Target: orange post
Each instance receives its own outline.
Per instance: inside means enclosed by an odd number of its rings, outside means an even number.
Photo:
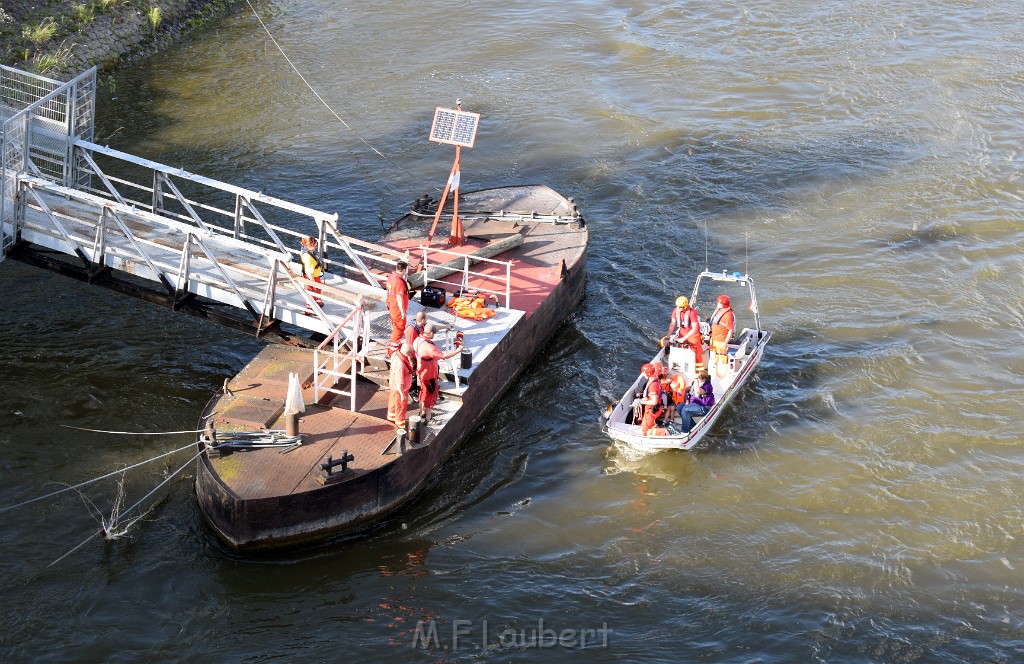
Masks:
[[[427,238],[427,247],[431,244],[435,232],[447,198],[448,193],[450,189],[453,177],[458,169],[458,159],[453,165],[453,167],[441,197],[440,199],[435,217]]]
[[[464,240],[462,224],[458,217],[458,198],[460,174],[460,162],[461,146],[456,146],[456,156],[447,182],[438,205],[437,211],[427,239],[427,246],[431,244],[434,235],[448,195],[449,191],[453,191],[453,217],[451,233],[449,243],[461,246]]]
[[[463,243],[463,231],[461,222],[458,216],[458,210],[459,188],[461,176],[460,165],[461,146],[456,145],[456,152],[455,161],[453,169],[454,176],[453,197],[453,218],[451,232],[450,243],[460,247]]]

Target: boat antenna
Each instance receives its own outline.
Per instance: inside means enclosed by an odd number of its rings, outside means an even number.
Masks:
[[[709,262],[708,257],[708,228],[707,221],[705,218],[704,222],[705,248],[705,272],[708,271],[708,266]]]
[[[748,257],[749,235],[749,231],[745,231],[745,245],[744,268],[744,275],[748,275]]]

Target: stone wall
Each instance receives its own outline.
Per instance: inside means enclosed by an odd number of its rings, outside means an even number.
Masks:
[[[102,70],[111,70],[122,64],[156,52],[187,32],[201,28],[215,18],[244,5],[243,0],[40,0],[33,3],[3,0],[0,30],[0,55],[5,64],[66,80],[95,64]],[[43,43],[33,43],[25,33],[25,29],[40,25],[49,21],[55,28],[55,34]],[[159,12],[159,20],[154,28],[151,12],[155,7]]]

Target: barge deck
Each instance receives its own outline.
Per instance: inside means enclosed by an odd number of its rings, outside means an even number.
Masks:
[[[290,373],[298,373],[306,410],[299,418],[301,445],[240,450],[214,446],[207,437],[201,437],[196,487],[202,511],[219,537],[235,550],[254,550],[298,544],[349,531],[369,523],[407,503],[476,426],[575,308],[584,293],[588,230],[573,203],[545,186],[520,186],[466,193],[459,197],[467,242],[444,250],[445,257],[467,255],[517,234],[523,239],[519,245],[448,277],[430,278],[429,285],[451,292],[463,287],[496,294],[495,315],[487,320],[456,319],[447,307],[433,308],[410,300],[409,318],[422,308],[436,325],[454,324],[472,355],[472,365],[463,369],[457,358],[441,366],[441,396],[430,422],[410,440],[386,420],[388,390],[385,346],[391,323],[379,299],[368,299],[366,327],[370,338],[354,342],[366,347],[345,359],[331,391],[317,390],[314,351],[278,345],[267,346],[209,403],[201,418],[200,429],[212,424],[220,441],[237,432],[279,432],[286,427],[284,411]],[[429,224],[437,210],[425,207],[401,218],[379,244],[427,260],[425,248]],[[347,459],[346,464],[327,470],[328,459]]]

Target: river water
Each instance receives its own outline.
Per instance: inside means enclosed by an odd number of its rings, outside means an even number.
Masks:
[[[0,513],[3,661],[408,661],[522,660],[780,662],[1012,662],[1024,652],[1024,456],[1021,445],[1024,202],[1021,191],[1024,67],[1019,3],[1006,0],[935,2],[842,1],[469,3],[442,0],[357,3],[264,0],[255,5],[273,36],[336,116],[303,83],[247,8],[164,53],[103,80],[96,134],[99,143],[341,215],[348,233],[368,239],[415,197],[444,186],[452,149],[426,141],[434,107],[455,104],[483,115],[475,148],[462,152],[463,188],[541,181],[578,200],[591,226],[589,279],[585,301],[493,412],[411,506],[365,537],[259,558],[233,556],[208,532],[194,500],[192,467],[168,482],[153,510],[119,540],[92,541],[55,563],[96,528],[85,499],[73,494]],[[0,266],[0,505],[10,505],[185,445],[190,436],[117,436],[67,428],[162,432],[192,429],[209,396],[259,350],[260,341],[8,260]],[[763,322],[775,334],[761,368],[702,450],[636,458],[601,435],[598,418],[654,351],[676,295],[688,292],[706,257],[712,269],[748,270],[757,282]],[[126,502],[134,502],[188,459],[188,452],[128,473]],[[82,491],[106,515],[117,486],[102,482]]]

